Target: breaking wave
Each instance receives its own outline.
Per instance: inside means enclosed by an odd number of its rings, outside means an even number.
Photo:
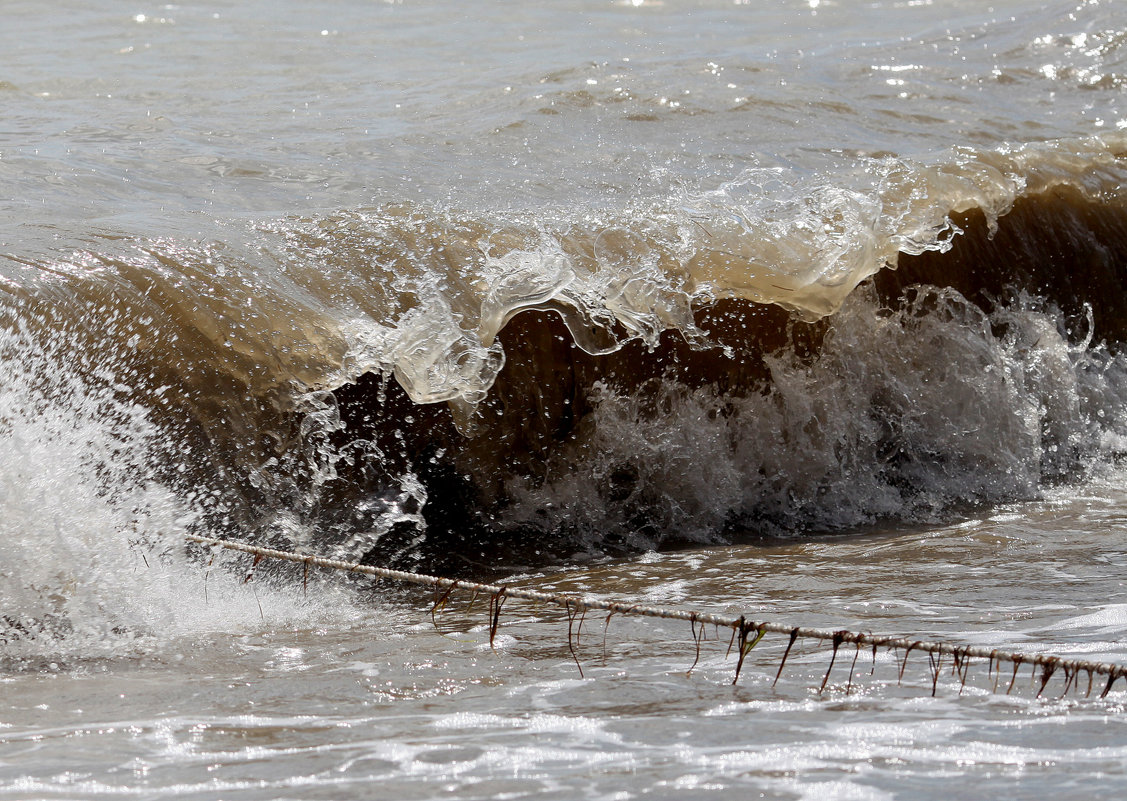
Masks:
[[[957,149],[930,163],[868,158],[849,161],[831,176],[754,169],[709,192],[678,192],[610,214],[559,209],[489,218],[406,204],[255,223],[220,244],[91,232],[86,245],[67,252],[8,254],[2,272],[7,365],[5,432],[10,450],[55,448],[59,457],[28,457],[6,500],[14,508],[39,508],[52,475],[84,475],[59,491],[89,495],[61,500],[58,526],[71,529],[92,504],[112,509],[92,538],[101,557],[135,562],[138,538],[175,561],[177,532],[193,530],[409,566],[534,561],[572,552],[848,528],[882,519],[932,519],[978,504],[1035,496],[1044,482],[1066,480],[1119,453],[1124,431],[1123,278],[1127,224],[1122,195],[1124,140],[1111,136],[985,151]],[[53,357],[63,372],[34,368],[65,334]],[[94,440],[72,421],[101,420]]]

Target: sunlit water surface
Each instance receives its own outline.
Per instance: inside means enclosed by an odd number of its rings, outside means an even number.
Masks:
[[[698,661],[687,624],[590,614],[569,651],[566,616],[514,600],[505,604],[494,648],[488,647],[487,600],[457,597],[431,621],[426,597],[404,597],[398,602],[356,599],[334,611],[311,599],[290,614],[316,621],[304,626],[266,618],[153,645],[152,651],[127,658],[64,661],[6,673],[0,683],[6,707],[0,715],[0,795],[13,798],[67,798],[105,795],[144,798],[665,798],[706,797],[831,798],[1063,797],[1113,797],[1124,785],[1127,762],[1127,686],[1086,698],[1084,680],[1065,697],[1058,677],[1039,699],[1027,669],[1006,694],[1012,675],[972,663],[965,687],[944,669],[933,697],[927,656],[911,654],[901,683],[899,655],[841,652],[824,691],[818,692],[831,656],[827,646],[796,645],[776,686],[773,681],[784,643],[768,637],[755,649],[736,686],[727,635],[709,632]],[[1122,634],[1127,612],[1123,579],[1127,550],[1121,473],[1074,493],[1002,510],[949,527],[879,532],[813,541],[660,553],[515,577],[513,584],[814,626],[843,627],[1023,650],[1127,660]],[[258,598],[266,614],[279,599],[263,587]]]
[[[1027,670],[1015,682],[972,663],[965,686],[944,667],[934,688],[926,655],[840,651],[827,678],[831,648],[800,642],[774,684],[785,641],[769,636],[752,651],[737,684],[727,638],[708,629],[698,653],[688,624],[588,615],[576,637],[562,612],[509,600],[491,648],[487,599],[456,595],[432,620],[428,595],[321,575],[275,582],[265,564],[244,584],[250,558],[185,554],[182,533],[231,534],[359,557],[383,535],[444,501],[420,468],[369,449],[372,484],[321,491],[341,459],[326,394],[374,372],[399,381],[414,403],[481,399],[501,368],[491,323],[550,299],[574,326],[525,352],[532,380],[547,385],[576,366],[575,335],[588,355],[645,339],[649,359],[662,331],[697,336],[692,315],[720,295],[825,314],[899,253],[945,250],[957,212],[991,220],[1022,197],[1036,211],[997,240],[1021,246],[1054,219],[1066,244],[1078,218],[1123,232],[1125,32],[1114,0],[1040,3],[664,0],[541,2],[7,2],[0,20],[0,798],[372,799],[1003,798],[1116,798],[1127,788],[1127,683],[1102,698],[1054,678],[1040,698]],[[541,484],[510,474],[510,522],[542,521],[545,539],[577,529],[576,555],[560,568],[529,567],[537,542],[500,579],[526,586],[785,623],[1127,661],[1127,495],[1122,468],[1126,364],[1100,349],[1087,296],[1061,315],[1030,286],[991,317],[952,291],[890,312],[860,290],[836,318],[820,364],[772,354],[773,394],[697,391],[677,384],[595,387],[585,440]],[[739,520],[761,520],[768,530],[734,531],[738,545],[645,551],[668,537],[718,543]],[[414,410],[371,436],[429,436]],[[636,555],[607,561],[601,540],[612,527]],[[1092,265],[1116,249],[1112,238],[1088,243]],[[507,436],[525,423],[520,406],[496,429]],[[285,442],[295,449],[269,461],[256,448]],[[1005,251],[969,275],[1009,266]]]

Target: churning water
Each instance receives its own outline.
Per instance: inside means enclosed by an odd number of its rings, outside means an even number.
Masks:
[[[263,565],[185,545],[194,533],[366,562],[762,619],[1126,660],[1127,291],[1127,24],[1116,1],[1032,2],[634,0],[325,2],[11,3],[0,8],[0,780],[0,798],[394,798],[772,798],[1102,797],[1122,792],[1127,755],[1123,689],[1088,699],[1051,684],[1040,698],[1024,671],[1008,696],[982,664],[963,682],[943,671],[935,692],[925,655],[842,653],[822,692],[829,649],[800,647],[772,685],[785,642],[758,645],[735,687],[723,637],[696,644],[684,625],[591,618],[576,641],[563,614],[509,602],[491,649],[484,600],[456,599],[431,622],[429,599],[401,589]]]

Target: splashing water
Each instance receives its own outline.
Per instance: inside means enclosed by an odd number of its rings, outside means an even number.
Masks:
[[[106,365],[75,363],[73,345],[62,336],[46,337],[21,326],[0,329],[0,370],[6,377],[0,389],[0,582],[0,641],[5,659],[89,658],[129,655],[169,643],[182,636],[278,621],[313,620],[333,603],[331,590],[314,605],[289,592],[244,586],[222,560],[209,572],[204,560],[188,556],[183,537],[200,519],[190,498],[181,497],[154,479],[153,459],[159,454],[160,438],[146,411],[129,399],[132,389],[122,382],[138,377],[117,375]]]

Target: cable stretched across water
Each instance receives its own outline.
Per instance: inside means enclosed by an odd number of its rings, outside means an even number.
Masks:
[[[932,659],[933,694],[940,670],[938,659],[948,655],[953,658],[955,672],[965,684],[968,661],[974,658],[988,659],[991,667],[1005,663],[1013,664],[1011,690],[1019,668],[1025,664],[1041,670],[1039,695],[1056,671],[1064,672],[1066,694],[1081,674],[1087,674],[1089,694],[1093,677],[1099,675],[1108,677],[1100,697],[1106,696],[1117,679],[1127,676],[1127,665],[1068,658],[1050,654],[1017,652],[845,630],[832,630],[788,625],[777,622],[748,620],[745,615],[734,619],[710,613],[662,608],[567,594],[549,593],[501,584],[487,584],[349,562],[197,535],[185,535],[187,541],[254,555],[256,566],[264,557],[310,566],[368,575],[446,591],[442,603],[455,589],[490,596],[490,642],[496,634],[502,604],[507,599],[517,599],[563,607],[571,620],[577,614],[598,609],[612,614],[687,621],[692,625],[695,634],[697,625],[710,625],[731,630],[738,645],[735,683],[738,679],[746,655],[768,632],[789,635],[789,642],[774,680],[779,678],[792,647],[799,638],[832,643],[833,657],[822,684],[824,690],[841,644],[872,648],[874,655],[879,648],[898,650],[904,654],[904,664],[912,650],[927,653]]]

